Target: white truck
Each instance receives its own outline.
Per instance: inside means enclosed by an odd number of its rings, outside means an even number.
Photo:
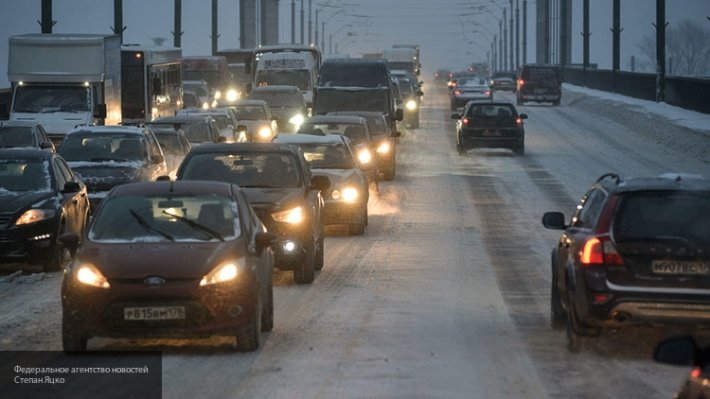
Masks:
[[[122,122],[121,105],[121,45],[119,37],[115,35],[85,34],[27,34],[9,37],[8,75],[13,91],[9,120],[35,121],[43,125],[53,141],[61,142],[68,131],[81,124],[91,125],[116,124]]]
[[[392,48],[383,50],[382,54],[384,59],[387,60],[388,66],[390,70],[406,70],[414,75],[418,75],[419,68],[415,49],[411,48]]]
[[[269,46],[262,46],[255,49],[252,64],[254,68],[254,86],[287,85],[295,86],[299,88],[308,107],[312,107],[314,87],[317,80],[321,61],[321,54],[319,49],[314,46],[290,45],[273,45]]]

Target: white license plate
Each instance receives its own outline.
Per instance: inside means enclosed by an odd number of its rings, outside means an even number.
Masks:
[[[124,320],[169,320],[186,319],[184,306],[173,306],[169,307],[124,307]]]
[[[710,262],[690,261],[657,260],[652,262],[651,266],[653,272],[657,274],[678,275],[710,275]]]
[[[482,136],[493,137],[497,137],[502,136],[502,131],[498,130],[486,130],[482,131]]]

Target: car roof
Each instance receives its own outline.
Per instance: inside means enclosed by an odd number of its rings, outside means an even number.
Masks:
[[[384,120],[386,117],[384,113],[376,111],[331,111],[326,114],[326,116],[359,116],[367,118],[376,117],[382,117]]]
[[[386,61],[383,59],[372,60],[368,59],[356,58],[329,58],[325,60],[324,59],[323,64],[385,64],[386,66]]]
[[[343,144],[349,139],[343,135],[335,134],[320,135],[304,134],[285,134],[277,136],[272,143],[297,144]]]
[[[235,106],[240,105],[251,105],[268,106],[268,104],[265,100],[253,99],[243,99],[230,104]]]
[[[131,126],[127,125],[108,125],[104,126],[79,126],[70,131],[68,134],[87,133],[115,133],[128,134],[143,135],[145,131],[144,127]]]
[[[253,88],[250,94],[256,92],[298,92],[300,95],[300,90],[298,87],[290,85],[271,85],[267,86],[257,86]]]
[[[659,176],[651,177],[637,177],[625,178],[617,174],[609,173],[598,178],[596,183],[602,186],[610,192],[621,193],[626,193],[644,191],[710,191],[710,180],[699,175],[695,175],[678,173],[666,173]]]
[[[4,148],[0,149],[0,159],[26,159],[28,158],[33,159],[35,158],[48,160],[54,158],[55,154],[38,148],[23,147],[19,148]]]
[[[141,182],[124,184],[116,187],[112,192],[111,197],[119,196],[138,195],[146,196],[166,194],[183,195],[191,195],[203,193],[208,194],[215,194],[223,196],[231,196],[233,192],[238,189],[232,185],[227,183],[214,181],[183,181],[175,181]]]
[[[298,154],[298,150],[291,146],[286,144],[272,143],[207,143],[192,148],[191,153],[220,153],[243,152],[288,152],[296,155]]]
[[[183,116],[178,116],[160,117],[148,123],[151,124],[162,124],[177,123],[202,122],[213,120],[212,116],[208,115],[185,115]]]
[[[310,117],[306,118],[303,124],[310,123],[341,123],[362,124],[367,125],[367,122],[365,118],[360,116],[342,115],[317,115]]]

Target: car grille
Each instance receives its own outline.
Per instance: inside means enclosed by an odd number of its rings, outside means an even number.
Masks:
[[[14,213],[0,213],[0,225],[4,225],[9,223],[12,218],[13,214]]]

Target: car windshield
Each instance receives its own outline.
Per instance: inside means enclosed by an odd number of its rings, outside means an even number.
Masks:
[[[267,119],[266,111],[263,106],[254,105],[237,105],[235,108],[236,113],[239,120],[262,120]]]
[[[294,92],[276,92],[258,91],[254,91],[249,94],[249,99],[260,100],[266,101],[270,107],[301,107],[303,104],[301,94]]]
[[[36,147],[37,145],[32,127],[12,126],[0,126],[0,147],[4,148],[21,147]]]
[[[158,142],[163,151],[166,155],[182,155],[183,153],[177,133],[173,132],[169,132],[163,133],[156,132],[155,135]]]
[[[113,242],[192,241],[218,241],[234,239],[240,235],[239,215],[235,204],[228,198],[210,194],[187,196],[183,195],[155,196],[120,196],[107,198],[95,218],[88,235],[91,241],[109,243]]]
[[[293,155],[285,153],[274,153],[247,152],[226,154],[216,153],[204,153],[196,154],[187,160],[180,174],[179,178],[183,180],[205,180],[227,182],[246,187],[279,188],[292,188],[301,187],[302,183],[300,177],[297,161]]]
[[[119,161],[143,161],[147,158],[147,153],[145,145],[138,135],[133,134],[115,133],[96,133],[88,132],[86,133],[77,133],[68,135],[60,147],[58,152],[66,161],[73,162],[78,162],[82,161],[91,162]]]
[[[13,108],[13,112],[24,113],[41,113],[64,112],[85,112],[90,110],[91,99],[90,88],[81,86],[27,85],[17,87]]]
[[[318,169],[352,169],[356,168],[354,162],[345,146],[341,144],[299,144],[299,146],[304,153],[305,158],[311,168]]]
[[[340,122],[327,122],[325,123],[304,123],[299,129],[298,133],[313,134],[319,135],[322,134],[340,134],[349,138],[355,146],[356,145],[368,141],[366,126],[361,124]]]
[[[516,114],[515,110],[511,105],[503,104],[499,105],[493,104],[475,104],[470,107],[466,116],[474,119],[479,118],[510,118]]]
[[[257,76],[255,80],[258,86],[283,85],[290,85],[298,87],[301,90],[308,90],[312,88],[309,70],[272,69],[274,70],[262,70],[258,71]]]
[[[37,159],[30,159],[26,160],[20,159],[0,159],[0,194],[4,191],[14,192],[35,191],[50,191],[51,180],[48,162]]]
[[[710,192],[695,193],[667,192],[644,192],[640,193],[627,194],[621,203],[614,224],[614,238],[619,241],[660,237],[676,237],[689,240],[695,244],[710,245]]]

